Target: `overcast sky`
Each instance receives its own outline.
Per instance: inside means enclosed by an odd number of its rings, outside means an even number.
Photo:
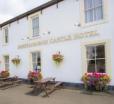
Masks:
[[[0,23],[1,23],[5,21],[18,15],[27,11],[40,5],[46,2],[51,1],[49,0],[0,0]]]

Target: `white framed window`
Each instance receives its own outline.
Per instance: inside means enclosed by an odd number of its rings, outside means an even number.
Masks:
[[[99,40],[87,41],[83,41],[81,45],[82,57],[82,65],[83,71],[82,69],[83,74],[87,72],[95,72],[106,73],[110,75],[111,77],[112,73],[112,59],[111,61],[112,56],[110,55],[112,55],[112,51],[111,47],[112,43],[110,39],[108,40],[109,39],[105,40],[101,40],[97,39]]]
[[[32,20],[32,36],[34,37],[39,36],[39,17],[37,16],[38,17],[33,17]]]
[[[31,53],[32,57],[32,66],[33,70],[39,70],[40,69],[41,71],[41,56],[40,52],[33,52]]]
[[[103,0],[84,0],[84,9],[85,19],[85,23],[88,23],[101,20],[103,19]]]
[[[9,41],[9,34],[8,27],[7,27],[3,28],[3,30],[4,42],[5,43],[7,44]]]
[[[9,56],[4,56],[4,62],[5,70],[9,70]]]
[[[94,72],[105,73],[106,71],[106,64],[105,49],[105,44],[101,43],[103,44],[101,44],[87,45],[86,48],[86,58],[87,68],[87,72]]]

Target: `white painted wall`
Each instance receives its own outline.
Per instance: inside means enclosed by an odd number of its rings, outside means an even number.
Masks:
[[[60,43],[43,45],[35,47],[29,48],[19,49],[17,48],[19,44],[24,43],[31,42],[25,38],[29,37],[28,33],[29,29],[29,21],[26,17],[24,18],[19,20],[19,23],[15,22],[11,23],[9,29],[9,42],[8,46],[4,46],[2,41],[3,37],[2,30],[0,30],[0,60],[2,61],[3,59],[3,55],[8,54],[9,54],[10,58],[10,70],[11,76],[17,75],[21,78],[27,78],[28,71],[31,70],[30,67],[30,60],[29,55],[30,57],[30,52],[34,50],[40,50],[41,52],[42,66],[42,73],[44,77],[51,76],[56,77],[56,81],[57,80],[68,82],[78,83],[82,82],[80,81],[82,74],[83,71],[82,66],[82,58],[81,53],[82,55],[81,46],[84,41],[109,40],[111,41],[111,55],[112,69],[107,69],[112,71],[112,79],[111,84],[114,85],[114,57],[113,52],[114,54],[114,28],[113,30],[114,24],[114,18],[113,20],[114,14],[111,12],[114,10],[113,3],[114,5],[113,0],[109,0],[108,19],[108,20],[101,24],[90,26],[84,27],[80,26],[80,27],[73,25],[80,23],[80,0],[76,1],[77,0],[66,0],[60,3],[59,4],[59,8],[56,8],[56,5],[50,7],[42,11],[44,13],[39,15],[40,21],[40,35],[41,37],[34,40],[39,40],[44,38],[46,39],[50,37],[55,37],[59,36],[72,35],[77,33],[81,33],[85,31],[92,31],[90,30],[96,31],[99,35],[94,37],[90,37],[83,39],[73,40],[66,42],[62,42]],[[59,51],[64,55],[64,61],[58,67],[52,60],[52,54],[56,52]],[[11,60],[15,55],[19,55],[21,59],[21,64],[17,67],[12,64]],[[4,70],[3,64],[1,61],[0,65],[0,70]],[[51,33],[50,35],[45,32],[50,31]],[[43,34],[46,33],[45,35]]]

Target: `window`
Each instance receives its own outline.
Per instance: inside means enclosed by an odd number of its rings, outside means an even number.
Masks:
[[[9,56],[4,56],[5,69],[5,70],[9,70]]]
[[[4,28],[4,42],[7,43],[8,43],[8,28]]]
[[[32,68],[35,70],[41,69],[41,59],[40,52],[33,52],[32,55]]]
[[[103,18],[103,0],[84,0],[84,4],[85,18],[85,22],[88,23],[100,20],[104,19]]]
[[[105,73],[106,72],[106,68],[105,65],[106,67],[105,61],[106,63],[105,52],[105,45],[104,44],[100,44],[98,45],[94,45],[86,46],[87,61],[87,71],[90,72],[96,72]]]
[[[39,17],[35,17],[33,18],[32,19],[32,29],[33,37],[40,35],[39,34]]]

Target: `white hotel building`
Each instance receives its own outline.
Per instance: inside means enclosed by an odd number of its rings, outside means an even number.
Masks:
[[[9,70],[11,76],[15,75],[21,78],[26,79],[29,71],[34,69],[36,65],[40,65],[43,77],[56,77],[56,80],[65,82],[70,83],[81,83],[81,79],[82,75],[86,72],[100,72],[109,74],[111,78],[111,83],[109,84],[114,86],[114,27],[114,12],[113,14],[114,6],[114,0],[52,0],[42,5],[27,12],[9,20],[1,24],[0,25],[0,70]],[[60,52],[64,57],[63,61],[59,64],[55,64],[52,59],[52,55],[58,52]],[[21,59],[20,64],[16,66],[16,65],[12,63],[12,59],[17,56]]]

